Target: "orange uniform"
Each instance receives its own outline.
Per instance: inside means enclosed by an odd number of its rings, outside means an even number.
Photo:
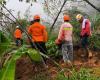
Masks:
[[[47,42],[47,34],[46,27],[42,25],[38,22],[35,22],[34,24],[30,26],[28,30],[29,34],[33,35],[32,36],[32,41],[35,42]]]
[[[20,29],[16,29],[14,33],[14,37],[17,38],[22,38],[22,33]]]

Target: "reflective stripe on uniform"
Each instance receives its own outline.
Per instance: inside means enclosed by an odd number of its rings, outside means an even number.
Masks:
[[[64,30],[73,30],[73,28],[71,27],[65,27]]]

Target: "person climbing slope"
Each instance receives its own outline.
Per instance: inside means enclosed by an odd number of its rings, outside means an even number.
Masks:
[[[85,19],[83,15],[79,14],[76,16],[77,22],[78,20],[81,25],[81,31],[80,35],[82,48],[83,48],[84,54],[81,55],[84,59],[85,60],[87,61],[89,56],[90,58],[92,55],[89,51],[88,44],[89,46],[89,44],[88,40],[91,35],[91,23],[89,19]]]
[[[69,20],[70,22],[70,16],[68,15],[64,15],[63,19],[64,21],[64,22],[61,26],[59,32],[58,37],[55,42],[58,46],[58,44],[62,44],[62,45],[61,49],[62,48],[63,59],[65,64],[67,63],[70,64],[68,63],[72,64],[73,60],[73,48],[72,37],[73,31],[73,27],[70,23]]]

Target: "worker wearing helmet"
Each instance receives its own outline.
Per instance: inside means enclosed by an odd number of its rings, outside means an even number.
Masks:
[[[67,62],[68,64],[73,62],[73,49],[72,36],[73,27],[70,23],[70,21],[69,23],[70,19],[69,15],[64,15],[63,20],[64,18],[64,22],[61,26],[59,32],[58,37],[55,42],[57,43],[55,44],[62,44],[62,48],[61,46],[62,49],[63,59],[66,65]]]
[[[14,36],[16,40],[16,46],[18,46],[22,45],[23,41],[22,40],[22,32],[20,28],[18,27],[20,26],[16,26],[16,29],[14,33]]]
[[[34,18],[34,23],[29,27],[28,31],[29,33],[32,37],[32,42],[34,42],[36,46],[34,47],[37,47],[40,51],[41,52],[46,54],[47,52],[46,45],[45,44],[47,41],[47,34],[46,27],[40,23],[40,16],[39,15],[35,15]]]
[[[81,42],[83,49],[83,50],[85,54],[80,55],[84,58],[87,58],[84,60],[87,60],[89,56],[88,47],[88,39],[90,35],[91,37],[91,24],[89,20],[90,19],[86,19],[82,16],[84,15],[78,14],[76,17],[77,21],[79,21],[81,25],[81,35],[80,33],[81,38]]]

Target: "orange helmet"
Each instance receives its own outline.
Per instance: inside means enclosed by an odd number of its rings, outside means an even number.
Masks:
[[[40,19],[40,16],[39,15],[35,15],[34,18],[34,20]]]
[[[70,20],[70,16],[68,15],[64,15],[63,20],[64,18],[64,21],[68,20],[69,21]]]

